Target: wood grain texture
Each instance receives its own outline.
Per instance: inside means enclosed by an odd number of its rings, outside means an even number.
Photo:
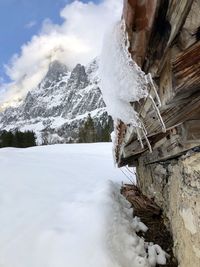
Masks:
[[[160,108],[160,113],[166,127],[166,133],[162,132],[162,126],[158,116],[153,105],[150,97],[143,99],[136,103],[132,103],[146,129],[148,138],[153,150],[152,157],[148,150],[147,141],[143,135],[142,139],[144,147],[142,148],[133,129],[128,125],[121,127],[118,132],[117,158],[119,165],[130,164],[143,154],[148,154],[149,159],[154,160],[168,157],[177,155],[198,144],[200,139],[200,128],[196,124],[200,119],[200,42],[197,31],[195,34],[189,47],[188,34],[192,34],[192,31],[200,29],[200,18],[195,8],[199,10],[200,4],[195,0],[172,0],[174,1],[162,0],[155,1],[147,0],[125,0],[124,11],[123,16],[126,22],[130,43],[130,50],[132,57],[142,68],[146,73],[151,72],[155,85],[162,104]],[[156,101],[155,94],[151,87],[148,94]],[[172,132],[176,131],[177,139],[173,141]],[[182,145],[184,141],[188,145]],[[170,140],[167,139],[170,133]],[[175,129],[179,129],[178,134]]]
[[[190,47],[186,50],[181,53],[174,59],[172,63],[173,81],[173,89],[176,96],[180,98],[180,97],[184,97],[189,96],[200,89],[200,41]]]

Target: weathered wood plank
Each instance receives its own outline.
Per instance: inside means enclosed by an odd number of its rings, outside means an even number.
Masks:
[[[196,142],[184,144],[182,147],[180,143],[179,144],[179,139],[177,139],[172,143],[169,142],[165,144],[169,146],[163,146],[157,149],[155,149],[151,155],[149,154],[146,161],[145,160],[145,164],[151,164],[153,163],[165,161],[170,159],[175,158],[182,155],[187,151],[193,148],[198,147],[200,146],[200,142]]]
[[[198,40],[199,40],[198,34],[198,30],[200,26],[200,16],[199,18],[200,10],[200,1],[198,0],[194,0],[192,6],[181,31],[178,40],[178,44],[181,49],[184,50],[186,49],[193,44]]]
[[[198,139],[200,143],[200,118],[197,120],[192,120],[184,122],[184,124],[182,126],[183,138],[185,142],[191,142],[198,141]]]
[[[166,126],[166,128],[169,128],[188,120],[198,112],[200,108],[200,93],[196,94],[198,95],[195,95],[189,99],[184,99],[184,101],[174,103],[170,105],[163,106],[161,109],[161,115]],[[149,136],[150,135],[157,134],[157,133],[162,132],[162,128],[158,120],[154,119],[148,114],[147,115],[144,119],[144,123]]]
[[[200,146],[200,120],[191,120],[193,121],[188,121],[183,124],[178,126],[164,134],[156,135],[155,137],[149,138],[153,147],[153,151],[150,155],[148,152],[147,157],[144,156],[145,164],[148,164],[166,160],[180,155],[184,153],[188,150],[192,148]],[[124,146],[123,162],[126,162],[126,157],[127,160],[132,159],[134,165],[134,161],[143,154],[145,155],[148,151],[147,150],[147,145],[143,151],[139,150],[134,150],[137,145],[137,140],[134,140],[129,146],[125,147]]]
[[[198,90],[200,90],[200,78],[199,80],[200,74],[200,40],[199,42],[195,44],[190,47],[185,51],[178,55],[172,63],[173,81],[173,88],[175,95],[179,98],[188,96],[192,94]]]
[[[162,105],[166,105],[173,97],[172,77],[172,75],[171,60],[173,52],[173,48],[171,49],[169,49],[167,54],[166,56],[166,60],[164,66],[161,71],[158,83],[158,93],[161,100]]]
[[[192,136],[198,137],[198,130],[200,133],[200,126],[195,125],[190,122],[186,122],[191,118],[192,118],[194,114],[198,113],[200,108],[200,94],[198,97],[194,97],[193,100],[177,105],[177,104],[168,108],[161,113],[167,129],[166,133],[162,133],[162,129],[161,126],[156,119],[154,121],[149,114],[145,117],[144,122],[148,134],[147,135],[153,148],[155,144],[166,136],[167,136],[169,131],[181,123],[185,122],[184,127],[185,134],[186,138],[185,141],[199,141],[195,139],[191,139],[191,135]],[[137,138],[137,134],[133,135],[129,135],[129,143],[123,146],[122,152],[120,153],[120,157],[129,158],[127,157],[139,155],[149,149],[144,137],[143,140],[144,148],[142,148]],[[199,120],[195,120],[198,125]],[[132,137],[132,141],[130,141],[130,137]],[[186,131],[187,128],[187,133]],[[196,133],[195,131],[196,128]]]
[[[146,61],[144,65],[144,72],[151,72],[154,76],[158,76],[162,70],[163,66],[165,65],[166,57],[169,48],[182,27],[191,8],[193,0],[175,0],[171,1],[165,0],[161,0],[158,12],[154,22],[154,25],[151,36],[148,46],[148,51],[146,55]]]
[[[158,0],[153,0],[155,1],[149,0],[125,0],[124,3],[123,16],[126,22],[127,30],[129,36],[130,46],[129,50],[133,58],[137,64],[141,67],[144,61],[145,56],[147,47],[147,44],[149,40],[152,27],[153,23]]]
[[[172,105],[165,106],[161,112],[162,117],[167,129],[167,133],[162,133],[162,129],[161,125],[156,117],[154,110],[148,111],[143,119],[143,121],[147,131],[147,136],[152,146],[161,139],[166,136],[169,130],[178,125],[194,117],[194,115],[198,113],[200,108],[200,95],[194,97],[190,101],[186,100]],[[132,133],[134,131],[129,131],[127,126],[127,130],[124,136],[124,143],[125,143],[121,149],[121,156],[125,157],[134,156],[142,153],[148,149],[148,147],[145,138],[143,137],[144,148],[143,149],[137,139],[137,135]],[[142,110],[144,111],[144,107]]]
[[[148,198],[144,195],[142,193],[138,187],[134,185],[125,185],[127,184],[123,185],[121,189],[121,193],[126,197],[133,206],[134,208],[134,215],[136,216],[140,216],[138,215],[143,214],[148,221],[153,218],[154,218],[155,221],[155,215],[159,216],[162,213],[161,208],[156,205],[153,200]]]
[[[136,135],[134,139],[132,139],[132,142],[131,142],[125,146],[124,147],[122,156],[125,158],[127,158],[133,156],[137,157],[139,155],[145,152],[145,151],[149,151],[148,146],[145,139],[143,141],[144,148],[142,149],[138,140],[137,139]],[[174,132],[171,130],[169,130],[165,132],[167,133],[161,133],[151,137],[149,137],[149,142],[150,142],[153,149],[165,143],[167,136],[169,136],[170,132]]]
[[[167,129],[166,133],[162,133],[162,126],[154,109],[150,98],[140,100],[138,103],[132,103],[146,129],[148,138],[153,148],[153,154],[149,153],[147,142],[143,137],[143,149],[136,135],[128,125],[118,146],[118,165],[131,164],[141,155],[146,155],[150,162],[167,158],[174,157],[195,146],[200,145],[200,128],[199,124],[200,114],[200,31],[200,19],[198,24],[199,15],[194,6],[200,8],[199,0],[175,0],[171,1],[165,0],[124,0],[129,10],[124,17],[126,22],[129,33],[130,45],[130,51],[134,60],[139,64],[146,73],[150,71],[157,85],[157,91],[160,97],[162,105],[160,112],[163,120]],[[193,33],[195,37],[192,41],[192,46],[187,46],[190,42],[184,38]],[[145,9],[150,2],[156,3],[150,13]],[[146,14],[152,19],[148,27],[148,20]],[[155,100],[155,96],[151,89],[150,93]],[[186,51],[182,51],[183,47],[187,47]],[[195,22],[190,22],[193,18],[193,13]]]
[[[132,26],[134,22],[134,17],[135,13],[133,8],[131,6],[128,0],[124,0],[123,13],[123,19],[125,20],[127,33],[128,33],[129,40],[129,42],[132,38],[133,33]]]
[[[150,72],[155,76],[157,72],[159,63],[162,58],[163,60],[163,55],[168,41],[169,39],[171,28],[170,24],[167,20],[166,16],[168,8],[169,1],[165,0],[160,0],[159,3],[155,17],[155,18],[148,45],[148,47],[146,55],[146,59],[143,65],[143,68],[146,73]]]
[[[171,26],[171,30],[169,39],[167,45],[169,47],[179,31],[180,31],[180,29],[183,25],[186,19],[186,18],[190,11],[192,4],[194,0],[172,0],[174,1],[169,1],[169,5],[167,13],[167,19],[169,22]]]

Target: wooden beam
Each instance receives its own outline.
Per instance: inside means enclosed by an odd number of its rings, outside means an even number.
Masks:
[[[187,142],[192,142],[199,141],[200,143],[200,117],[199,119],[186,121],[181,127],[182,127],[183,137],[184,141]]]
[[[179,54],[172,63],[173,81],[173,89],[176,96],[176,98],[182,98],[188,96],[192,94],[198,90],[200,90],[200,40],[199,42],[195,44],[190,47],[185,51]]]
[[[166,105],[174,96],[174,94],[172,84],[172,67],[171,60],[174,50],[174,48],[170,48],[167,53],[165,63],[160,74],[160,76],[158,80],[158,93],[161,100],[162,105]]]
[[[122,156],[122,160],[121,160],[124,165],[128,164],[132,161],[133,166],[135,166],[137,158],[143,156],[145,164],[149,164],[162,161],[168,160],[168,159],[177,157],[183,154],[190,149],[200,146],[200,120],[193,120],[185,122],[183,125],[180,125],[171,130],[170,130],[165,133],[148,138],[153,147],[153,152],[149,153],[147,146],[143,151],[139,150],[136,150],[138,141],[136,140],[129,144],[129,146],[124,147],[124,152]]]
[[[126,0],[124,1],[123,18],[125,19],[127,30],[129,36],[130,46],[129,50],[132,56],[136,63],[141,67],[143,64],[146,52],[147,46],[150,36],[152,28],[158,0]]]
[[[195,95],[190,97],[190,99],[183,99],[185,100],[179,102],[175,102],[169,105],[163,106],[160,111],[163,120],[165,124],[166,128],[170,128],[187,120],[188,120],[197,113],[199,112],[200,106],[200,91],[199,93]],[[152,113],[147,113],[146,117],[144,118],[144,122],[148,135],[153,135],[162,132],[162,128],[159,122],[156,118],[152,117]]]
[[[190,100],[186,99],[183,101],[162,107],[161,114],[162,117],[167,129],[166,133],[162,133],[162,127],[157,118],[154,110],[146,109],[143,119],[144,124],[147,131],[147,136],[153,148],[154,144],[167,135],[170,130],[179,125],[195,117],[195,114],[199,114],[200,104],[200,93],[194,96]],[[144,153],[148,148],[145,138],[143,138],[143,143],[144,147],[143,149],[137,139],[137,135],[132,133],[134,131],[129,131],[127,126],[126,134],[125,132],[123,137],[124,145],[119,150],[119,160],[121,157],[125,158],[136,155]],[[144,107],[147,106],[149,107],[150,105],[148,101],[146,101],[142,109],[143,113],[145,109]],[[197,133],[194,134],[197,136]],[[192,134],[192,129],[191,132]]]
[[[167,15],[167,19],[169,22],[171,26],[171,31],[167,46],[169,47],[176,36],[179,32],[185,21],[188,14],[189,14],[192,4],[194,0],[172,0],[174,1],[169,1],[169,5]]]
[[[198,40],[198,29],[200,25],[199,15],[200,13],[200,1],[198,0],[194,0],[189,13],[179,35],[178,42],[178,46],[182,49],[180,50],[184,50],[186,49],[193,44]]]
[[[154,25],[152,31],[150,40],[148,44],[148,50],[146,56],[146,61],[143,67],[145,72],[151,72],[156,78],[160,73],[165,63],[166,57],[167,52],[170,47],[176,36],[179,32],[184,23],[189,12],[190,11],[193,0],[175,0],[171,1],[167,0],[160,0],[160,3],[158,11],[154,21]]]
[[[155,76],[157,72],[158,66],[160,61],[163,57],[164,52],[170,35],[171,27],[166,17],[169,1],[165,0],[160,0],[159,3],[156,13],[153,26],[152,28],[151,35],[149,40],[148,47],[146,54],[145,61],[143,65],[143,69],[146,73],[150,72]]]
[[[126,22],[130,43],[130,52],[133,58],[137,63],[146,73],[151,72],[157,85],[157,91],[161,99],[162,105],[160,109],[160,113],[167,129],[166,133],[162,133],[162,126],[155,111],[156,106],[153,107],[152,102],[150,98],[143,99],[136,103],[132,103],[135,109],[138,113],[147,131],[149,141],[154,149],[151,157],[150,156],[145,138],[143,138],[144,147],[142,149],[135,133],[127,126],[126,130],[119,136],[120,140],[117,147],[118,161],[118,165],[132,164],[137,158],[146,154],[151,162],[157,160],[165,159],[178,155],[192,147],[199,145],[199,135],[200,129],[199,122],[200,98],[200,42],[193,44],[184,51],[181,50],[184,44],[180,46],[180,32],[182,39],[184,36],[183,25],[190,30],[199,25],[192,25],[187,21],[188,14],[196,14],[193,7],[196,0],[175,0],[171,1],[167,0],[124,0],[124,11],[123,16]],[[151,89],[150,95],[156,100],[154,93]],[[195,18],[198,24],[198,13]],[[181,134],[175,131],[182,129]],[[182,137],[184,132],[185,139]]]

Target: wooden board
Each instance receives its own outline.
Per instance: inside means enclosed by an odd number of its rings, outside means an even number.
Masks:
[[[125,130],[118,134],[119,140],[117,148],[117,157],[119,165],[129,164],[136,161],[138,157],[145,154],[153,161],[176,156],[199,144],[200,136],[200,128],[199,124],[200,116],[200,43],[196,31],[190,47],[188,40],[184,40],[194,29],[199,31],[200,37],[200,18],[198,13],[194,8],[200,9],[200,4],[195,0],[160,0],[156,1],[150,0],[125,0],[123,16],[126,22],[130,43],[130,50],[132,57],[142,68],[146,73],[150,72],[154,80],[162,105],[160,109],[160,113],[166,127],[167,132],[163,133],[161,123],[150,98],[143,99],[136,103],[131,103],[139,115],[147,131],[147,137],[153,148],[153,154],[149,153],[147,140],[143,139],[144,148],[142,148],[133,129],[127,125]],[[150,95],[156,100],[155,94],[151,87]]]
[[[174,93],[176,98],[182,98],[187,96],[187,97],[199,90],[200,92],[200,41],[190,47],[186,50],[179,54],[172,63],[173,83],[173,87]]]
[[[145,164],[149,164],[164,161],[170,159],[175,158],[183,154],[190,149],[196,147],[200,147],[200,120],[186,121],[183,125],[178,126],[171,130],[167,131],[167,134],[157,135],[150,139],[153,147],[153,152],[149,154],[147,147],[143,151],[139,150],[135,151],[134,149],[138,141],[136,140],[128,146],[124,148],[124,154],[122,155],[121,166],[127,163],[131,164],[132,159],[132,166],[136,166],[137,162],[137,158],[142,156],[144,160]]]

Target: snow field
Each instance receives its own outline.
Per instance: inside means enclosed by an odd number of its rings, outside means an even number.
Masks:
[[[136,233],[140,230],[147,231],[146,227],[136,216],[133,220],[131,206],[120,194],[120,183],[124,177],[120,171],[113,166],[111,144],[100,143],[98,144],[79,144],[46,146],[23,149],[8,148],[0,149],[0,266],[5,267],[121,267],[145,267],[154,266],[160,260],[165,260],[165,254],[158,246],[145,244],[144,240],[138,237]],[[147,253],[149,249],[149,258]]]

